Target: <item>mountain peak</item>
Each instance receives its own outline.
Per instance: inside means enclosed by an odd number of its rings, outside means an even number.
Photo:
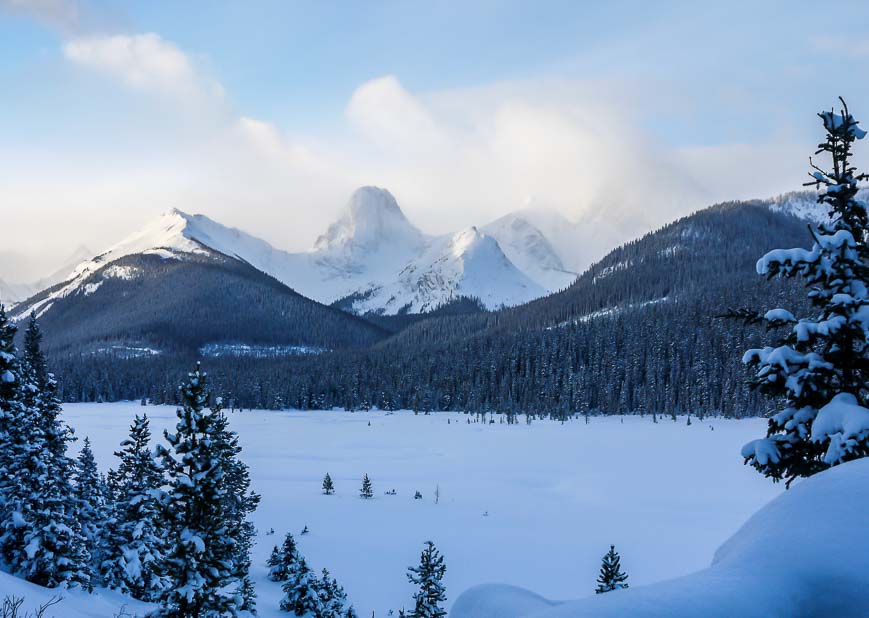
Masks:
[[[371,186],[364,186],[354,191],[339,219],[328,227],[326,232],[317,239],[314,249],[318,251],[339,249],[344,250],[362,249],[367,251],[374,250],[385,244],[418,245],[423,239],[421,232],[410,223],[401,210],[394,196],[387,189]]]
[[[179,218],[189,219],[193,217],[189,214],[176,207],[171,207],[166,210],[162,213],[162,218]]]
[[[495,239],[481,231],[475,226],[471,226],[453,234],[450,244],[451,253],[457,257],[479,251],[487,251],[499,256],[503,256],[502,250]]]
[[[483,229],[485,233],[495,238],[507,257],[524,273],[551,291],[555,291],[564,288],[575,280],[577,274],[566,269],[558,253],[540,229],[530,220],[526,211],[517,211],[503,216],[487,225]]]

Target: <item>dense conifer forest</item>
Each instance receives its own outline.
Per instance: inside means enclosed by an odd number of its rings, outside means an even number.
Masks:
[[[313,355],[260,358],[229,356],[207,359],[216,390],[226,393],[228,405],[247,408],[364,409],[458,410],[476,413],[499,410],[511,415],[524,412],[561,418],[577,414],[656,413],[718,414],[737,417],[764,413],[767,405],[747,386],[748,375],[739,361],[743,351],[762,342],[766,333],[761,327],[734,328],[719,316],[734,308],[805,304],[799,285],[791,281],[766,282],[754,272],[756,257],[777,246],[807,246],[812,241],[803,219],[770,210],[768,201],[724,203],[688,216],[611,252],[566,290],[516,308],[493,312],[460,311],[423,318],[375,319],[372,345]],[[64,376],[62,397],[68,401],[136,399],[175,403],[177,381],[195,355],[181,354],[119,359],[104,355],[57,350],[53,353],[59,374]],[[191,320],[189,337],[203,341]],[[293,325],[303,328],[308,318],[300,314]],[[271,328],[266,321],[250,327]]]

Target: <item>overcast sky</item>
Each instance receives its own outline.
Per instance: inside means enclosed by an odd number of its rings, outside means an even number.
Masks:
[[[601,212],[622,222],[626,239],[700,207],[726,199],[768,196],[800,187],[812,149],[822,135],[814,113],[844,95],[858,119],[869,117],[869,4],[777,2],[582,2],[578,1],[348,2],[99,2],[83,0],[0,0],[0,220],[4,226],[1,254],[24,254],[29,265],[0,277],[24,280],[55,265],[82,243],[98,252],[170,207],[203,214],[259,235],[282,249],[307,249],[337,214],[356,185],[373,184],[390,188],[411,220],[429,234],[485,222],[526,205],[551,208],[592,226]]]

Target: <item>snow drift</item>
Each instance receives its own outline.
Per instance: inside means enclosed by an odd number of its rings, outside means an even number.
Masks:
[[[625,617],[729,617],[866,616],[869,609],[869,526],[865,515],[869,506],[869,458],[834,467],[802,482],[769,503],[748,520],[741,529],[718,549],[709,568],[686,577],[569,602],[551,602],[522,589],[499,585],[485,585],[470,589],[457,599],[449,618],[542,618]],[[593,590],[593,582],[587,582],[587,591]]]
[[[0,603],[5,597],[23,599],[23,604],[18,615],[35,616],[38,608],[54,599],[60,599],[59,603],[45,611],[45,618],[111,618],[115,616],[143,616],[156,607],[132,599],[117,592],[101,589],[92,594],[80,589],[50,589],[35,585],[1,571],[0,572]]]

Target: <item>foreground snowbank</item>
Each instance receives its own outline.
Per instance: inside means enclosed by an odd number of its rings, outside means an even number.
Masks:
[[[836,467],[804,481],[771,502],[751,517],[739,531],[718,549],[709,568],[691,575],[657,584],[594,596],[578,601],[555,603],[518,588],[496,585],[481,586],[468,590],[456,600],[449,618],[546,618],[687,616],[722,617],[866,616],[869,611],[869,496],[869,458]]]
[[[60,597],[60,602],[45,611],[45,618],[111,618],[115,616],[138,617],[143,616],[154,607],[140,602],[113,591],[101,590],[93,594],[80,590],[50,589],[35,585],[0,571],[0,602],[6,597],[24,598],[24,603],[18,615],[34,615],[38,608],[55,598]]]

